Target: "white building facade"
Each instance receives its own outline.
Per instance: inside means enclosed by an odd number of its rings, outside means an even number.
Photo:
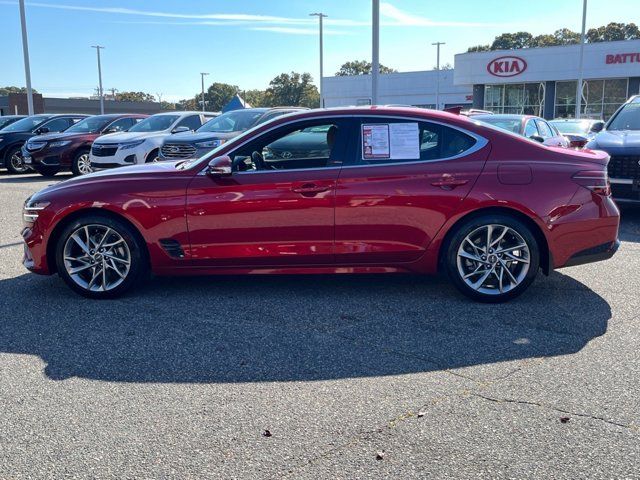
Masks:
[[[548,119],[575,116],[579,57],[579,45],[456,54],[454,70],[440,71],[440,109],[459,105],[494,111],[498,113],[519,113],[538,115]],[[640,40],[584,44],[584,54],[581,114],[586,117],[607,119],[629,96],[640,93]],[[404,104],[435,108],[438,71],[427,71],[381,75],[379,88],[380,104]],[[370,103],[371,77],[366,75],[350,77],[332,77],[323,79],[325,106],[361,105]]]

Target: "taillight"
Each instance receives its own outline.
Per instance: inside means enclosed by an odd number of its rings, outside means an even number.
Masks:
[[[569,146],[570,148],[581,149],[587,144],[587,140],[571,140],[569,144]]]
[[[595,170],[593,171],[579,171],[571,178],[578,184],[586,188],[599,195],[606,196],[611,196],[611,190],[608,174],[606,170]]]

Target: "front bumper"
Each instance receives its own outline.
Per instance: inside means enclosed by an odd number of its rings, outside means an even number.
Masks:
[[[107,169],[133,165],[145,163],[146,156],[152,151],[143,145],[127,149],[118,148],[113,156],[97,156],[93,154],[93,150],[90,154],[90,160],[92,169],[96,171]]]
[[[610,178],[612,195],[616,201],[625,202],[640,203],[640,178],[636,179],[620,178]]]

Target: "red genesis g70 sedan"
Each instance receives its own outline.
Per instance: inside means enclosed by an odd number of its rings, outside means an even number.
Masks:
[[[25,267],[38,274],[58,273],[74,291],[91,298],[114,297],[128,290],[150,270],[158,275],[265,273],[355,273],[400,272],[430,275],[443,270],[461,292],[479,301],[495,302],[510,299],[525,291],[541,268],[547,275],[552,269],[606,259],[614,254],[618,246],[619,211],[610,196],[605,152],[557,149],[481,123],[467,117],[416,108],[368,107],[308,111],[285,116],[258,126],[198,159],[127,167],[78,177],[51,186],[31,196],[24,204]]]

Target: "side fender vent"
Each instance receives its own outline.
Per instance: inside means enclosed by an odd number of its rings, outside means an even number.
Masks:
[[[160,239],[159,243],[165,252],[170,256],[174,258],[184,258],[185,255],[181,245],[177,240],[171,239]]]

